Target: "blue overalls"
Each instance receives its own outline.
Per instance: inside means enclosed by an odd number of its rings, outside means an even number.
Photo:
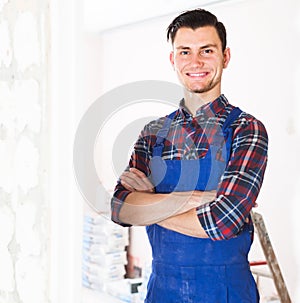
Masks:
[[[188,236],[162,227],[156,224],[146,227],[152,250],[152,272],[148,284],[148,289],[145,303],[259,303],[259,297],[256,285],[250,270],[247,256],[252,242],[252,228],[246,224],[240,235],[228,240],[216,241]],[[232,131],[231,124],[241,113],[240,108],[234,108],[229,115],[219,133],[215,137],[205,158],[197,160],[162,160],[163,143],[168,134],[171,123],[176,113],[173,113],[166,118],[163,128],[157,133],[157,140],[153,150],[153,158],[150,164],[152,179],[157,191],[165,193],[174,191],[207,190],[216,189],[229,157],[232,140]],[[220,151],[225,161],[220,161]]]

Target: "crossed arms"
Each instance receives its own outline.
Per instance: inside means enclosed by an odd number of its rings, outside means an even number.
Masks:
[[[202,205],[209,203],[215,199],[216,191],[203,191],[175,192],[167,194],[154,193],[153,186],[144,173],[132,167],[130,170],[123,173],[120,178],[121,184],[131,192],[126,198],[124,203],[120,211],[119,218],[123,222],[135,225],[149,225],[155,223],[166,228],[192,236],[204,238],[208,237],[200,223],[196,213],[196,208]]]
[[[112,220],[120,224],[143,225],[158,224],[169,229],[197,237],[208,237],[215,240],[228,239],[237,235],[248,220],[251,209],[255,206],[255,202],[261,187],[267,162],[267,153],[268,139],[266,131],[262,123],[251,116],[246,116],[235,130],[231,156],[220,183],[217,192],[198,191],[182,192],[175,192],[168,194],[154,193],[151,182],[145,177],[149,174],[148,167],[149,159],[147,158],[150,153],[147,148],[153,142],[148,142],[147,133],[142,133],[137,143],[129,164],[130,170],[123,173],[117,185],[112,202]]]

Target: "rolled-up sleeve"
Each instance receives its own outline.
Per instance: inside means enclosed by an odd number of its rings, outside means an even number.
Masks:
[[[120,225],[125,226],[130,226],[130,225],[122,223],[119,219],[119,214],[125,200],[130,191],[125,189],[120,182],[120,180],[119,179],[118,183],[115,188],[114,194],[111,200],[111,217],[112,221]]]
[[[132,167],[136,168],[141,171],[147,176],[151,175],[150,174],[149,163],[152,151],[151,150],[151,140],[153,140],[152,130],[151,123],[145,126],[134,146],[134,149],[131,156],[127,170]],[[115,188],[113,196],[111,200],[111,218],[114,222],[123,226],[131,226],[120,221],[119,216],[120,211],[128,194],[131,192],[125,188],[121,183],[119,179]]]
[[[209,237],[214,240],[218,240],[229,239],[237,235],[241,230],[251,210],[254,205],[260,190],[263,180],[267,162],[268,138],[266,130],[263,124],[258,120],[248,115],[242,119],[234,131],[230,160],[222,177],[217,192],[217,198],[208,205],[197,208],[197,214],[201,224]]]

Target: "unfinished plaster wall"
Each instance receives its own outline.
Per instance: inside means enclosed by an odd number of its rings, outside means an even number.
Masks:
[[[49,210],[47,195],[47,177],[48,173],[47,160],[47,103],[48,81],[49,17],[48,0],[0,0],[0,270],[0,303],[43,303],[48,302],[49,250],[48,224]]]

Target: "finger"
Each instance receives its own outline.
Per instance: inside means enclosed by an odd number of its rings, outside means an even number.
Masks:
[[[130,172],[134,173],[136,175],[140,178],[141,183],[139,184],[146,186],[143,188],[147,189],[154,190],[154,186],[153,185],[147,176],[141,171],[133,167],[131,169],[130,167]]]
[[[137,177],[133,174],[129,172],[123,172],[123,173],[120,178],[121,182],[125,183],[132,188],[136,188],[136,189],[141,186],[139,184],[137,181]]]
[[[195,191],[194,193],[201,205],[203,205],[207,203],[209,203],[215,200],[216,198],[216,191],[204,191],[206,192],[200,191]]]
[[[150,187],[144,183],[143,179],[142,179],[134,173],[129,171],[130,172],[126,171],[121,175],[120,179],[127,183],[130,187],[136,189],[134,190],[143,191],[148,191],[152,192],[151,185]]]
[[[121,183],[125,188],[126,189],[133,192],[134,191],[136,190],[126,182],[123,180],[121,180]]]
[[[120,177],[120,182],[127,190],[134,191],[134,186],[132,181],[128,176],[128,172],[126,171],[124,171]]]
[[[145,178],[146,176],[143,172],[139,170],[134,167],[132,167],[128,170],[131,172],[135,174],[141,178]]]

